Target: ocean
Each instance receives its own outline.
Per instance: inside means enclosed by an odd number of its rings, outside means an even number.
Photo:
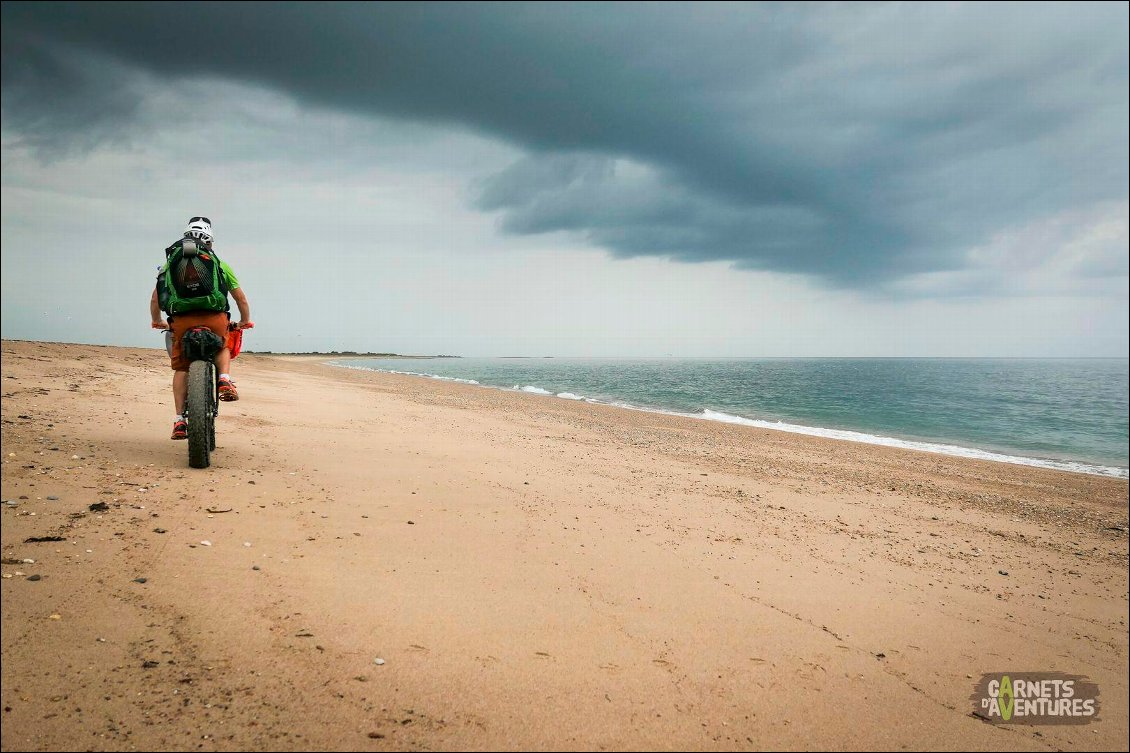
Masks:
[[[382,359],[338,359],[338,366],[416,375],[544,395],[548,399],[581,400],[830,437],[1124,478],[1128,477],[1128,359],[965,359],[877,358],[677,359],[478,358]]]

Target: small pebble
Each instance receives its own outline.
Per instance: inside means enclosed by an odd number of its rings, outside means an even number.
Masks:
[[[260,566],[256,565],[253,565],[252,568],[253,570],[258,571],[261,569]]]
[[[27,580],[32,581],[37,581],[41,580],[41,575],[37,574],[34,574],[27,577]]]
[[[46,499],[51,501],[55,501],[59,500],[59,497],[54,495],[50,495],[46,497]]]
[[[133,582],[141,584],[143,584],[147,582],[147,578],[143,577],[141,577],[134,579]]]
[[[382,658],[377,658],[374,660],[374,664],[379,665],[383,665],[387,662]]]
[[[213,546],[211,542],[207,540],[203,540],[199,543],[203,546],[209,546],[207,547]]]

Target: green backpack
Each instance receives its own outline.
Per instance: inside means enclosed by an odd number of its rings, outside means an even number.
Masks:
[[[219,257],[211,250],[198,246],[194,239],[186,238],[170,246],[166,263],[158,277],[157,284],[158,299],[161,310],[170,315],[192,311],[228,311],[229,307],[227,298],[229,290]]]

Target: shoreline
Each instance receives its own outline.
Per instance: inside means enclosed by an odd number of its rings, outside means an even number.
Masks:
[[[337,363],[341,357],[317,359],[332,367],[392,374],[466,384],[510,392],[520,392],[640,411],[735,424],[872,445],[894,447],[955,457],[962,457],[1127,480],[1130,476],[1130,468],[1106,465],[1087,461],[1014,455],[1007,452],[938,441],[872,434],[856,430],[831,428],[748,418],[706,408],[698,414],[655,406],[639,405],[624,401],[611,401],[580,396],[570,392],[557,393],[534,386],[512,387],[484,384],[476,380],[427,373],[368,368]]]
[[[241,354],[232,367],[242,399],[222,406],[212,468],[188,469],[184,442],[172,442],[168,363],[162,351],[7,341],[3,341],[2,684],[4,750],[791,749],[895,749],[1120,750],[1129,731],[1127,485],[1124,480],[883,447],[398,375],[327,367],[323,361]],[[1100,720],[1081,726],[996,726],[975,719],[970,697],[979,676],[998,671],[1046,671],[1088,676],[1101,690]]]
[[[458,359],[463,357],[452,355],[413,355],[386,353],[369,353],[335,352],[324,353],[316,352],[300,352],[296,353],[248,350],[242,352],[247,355],[256,355],[268,357],[324,359],[337,359],[344,358],[357,359],[410,360]]]

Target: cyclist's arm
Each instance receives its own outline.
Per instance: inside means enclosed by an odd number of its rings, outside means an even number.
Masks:
[[[247,324],[251,322],[251,318],[249,304],[245,294],[241,288],[237,288],[231,290],[231,294],[239,310],[241,324]]]
[[[152,294],[150,303],[151,321],[151,327],[157,329],[165,329],[166,327],[158,301],[158,296],[155,288]]]

